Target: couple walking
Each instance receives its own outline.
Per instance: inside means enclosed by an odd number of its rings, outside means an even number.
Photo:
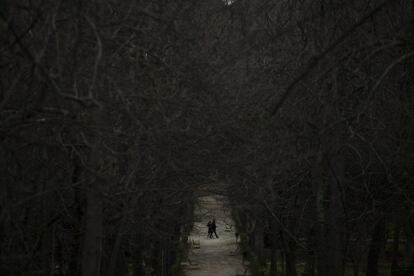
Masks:
[[[214,218],[213,221],[209,221],[207,225],[208,229],[208,238],[212,239],[213,237],[213,233],[218,239],[218,236],[216,232],[216,224]]]

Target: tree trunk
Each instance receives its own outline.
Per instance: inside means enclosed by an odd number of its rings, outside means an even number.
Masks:
[[[305,266],[303,276],[315,276],[315,258],[313,252],[307,252],[306,255]]]
[[[306,231],[306,246],[307,248],[305,252],[305,265],[304,269],[303,276],[315,276],[316,260],[315,256],[315,252],[317,247],[317,227],[316,216],[316,212],[315,199],[310,204],[309,208],[307,208],[306,213],[307,218],[310,222]]]
[[[325,262],[326,256],[324,233],[325,218],[323,202],[324,198],[324,186],[322,174],[322,152],[320,149],[317,158],[313,164],[312,173],[312,186],[314,194],[314,207],[315,215],[314,213],[315,227],[315,236],[316,266],[317,274],[322,276],[326,275]]]
[[[343,228],[344,224],[343,219],[343,208],[340,189],[339,187],[340,183],[341,168],[337,169],[337,167],[342,167],[342,162],[335,157],[335,161],[331,163],[331,176],[329,180],[329,201],[326,212],[327,220],[325,245],[326,243],[326,260],[325,258],[326,272],[326,276],[340,276],[344,274],[343,249]],[[335,163],[335,167],[332,166],[332,163]]]
[[[124,229],[123,228],[124,223],[122,222],[120,227],[116,230],[119,230],[117,231],[113,247],[110,256],[108,271],[107,275],[109,276],[113,276],[117,275],[117,273],[116,269],[118,264],[120,251],[122,243],[122,238],[123,238],[122,234]]]
[[[370,244],[368,256],[367,261],[366,276],[378,276],[378,264],[381,253],[382,250],[386,241],[386,229],[385,220],[382,216],[375,225],[373,232],[372,238]]]
[[[407,227],[406,230],[406,242],[404,248],[404,266],[410,266],[414,265],[414,254],[413,250],[414,238],[413,232],[412,232],[410,227]]]
[[[99,170],[103,156],[100,150],[101,148],[101,138],[99,137],[99,133],[95,133],[95,140],[89,160],[89,166],[95,170],[93,179],[87,184],[86,191],[86,203],[85,226],[82,260],[82,276],[98,276],[100,274],[103,240],[103,208],[102,181]],[[99,125],[103,125],[103,113],[99,110],[94,110],[91,117],[93,123]]]
[[[95,179],[88,188],[87,193],[87,202],[85,227],[84,242],[82,262],[82,276],[99,276],[100,274],[101,257],[102,251],[103,230],[102,223],[103,225],[102,197],[99,180]]]
[[[297,276],[296,263],[296,256],[295,252],[291,251],[287,251],[289,252],[286,252],[286,275],[289,276]]]
[[[261,220],[257,220],[255,229],[254,234],[255,232],[255,239],[254,250],[256,254],[258,263],[260,267],[264,266],[265,262],[264,257],[264,232],[263,225]]]
[[[397,223],[395,226],[393,236],[393,246],[392,253],[391,270],[391,274],[392,276],[397,275],[397,271],[399,266],[398,262],[399,256],[399,252],[400,236],[401,226],[400,228],[400,223]]]
[[[291,242],[287,241],[286,241],[283,230],[282,232],[281,230],[280,234],[283,247],[285,254],[285,259],[286,275],[289,276],[297,276],[296,265],[296,255],[293,249],[293,246]]]
[[[274,242],[271,249],[270,266],[269,276],[277,276],[277,252],[276,247]]]
[[[82,238],[77,236],[70,236],[72,244],[72,250],[70,251],[70,255],[65,255],[63,250],[61,254],[62,256],[60,263],[60,267],[67,267],[68,275],[81,275],[81,261],[79,256],[82,256]],[[76,220],[74,223],[77,227],[81,228],[82,220],[84,217],[84,213],[85,211],[83,201],[84,203],[84,195],[82,192],[82,186],[80,187],[76,186],[74,190],[74,194],[73,196],[75,209],[74,207],[73,216]],[[72,159],[73,172],[72,173],[72,183],[76,184],[81,181],[82,175],[82,171],[80,158],[75,155]]]
[[[136,253],[136,259],[134,265],[134,271],[133,275],[136,276],[144,276],[144,269],[142,255],[140,251],[137,255]]]

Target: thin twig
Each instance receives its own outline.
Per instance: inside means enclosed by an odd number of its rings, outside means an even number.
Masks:
[[[378,87],[381,83],[383,80],[394,67],[400,63],[414,55],[414,51],[411,52],[406,54],[402,56],[390,64],[377,80],[375,84],[372,89],[373,91],[378,88]]]

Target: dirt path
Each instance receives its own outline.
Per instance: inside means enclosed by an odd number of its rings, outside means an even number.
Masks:
[[[235,236],[235,229],[230,210],[226,206],[226,197],[216,195],[210,196],[200,197],[195,213],[195,218],[194,227],[190,236],[189,240],[192,244],[189,254],[189,258],[188,262],[183,263],[184,276],[210,276],[208,275],[222,276],[251,275],[247,272],[247,268],[242,263],[242,258]],[[208,221],[214,218],[216,219],[218,239],[207,239],[207,226]]]

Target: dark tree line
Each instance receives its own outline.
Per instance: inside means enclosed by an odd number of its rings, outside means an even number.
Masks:
[[[396,274],[413,264],[414,207],[413,173],[414,120],[413,113],[414,5],[412,1],[256,0],[221,1],[161,0],[99,1],[5,0],[0,3],[0,73],[0,275],[176,275],[185,252],[185,240],[191,228],[193,207],[199,186],[217,180],[226,184],[236,219],[255,272],[267,271],[270,275],[362,275]]]
[[[124,275],[128,272],[142,275],[145,269],[159,275],[171,274],[177,267],[182,249],[182,241],[190,229],[194,187],[208,178],[211,164],[206,124],[210,124],[214,111],[203,103],[213,100],[212,89],[203,84],[208,76],[205,57],[199,55],[202,32],[207,28],[198,16],[206,7],[189,1],[54,1],[2,1],[1,6],[1,133],[1,235],[0,270],[2,275]],[[200,94],[199,87],[208,90]]]
[[[230,157],[236,162],[229,179],[240,226],[244,227],[250,249],[258,271],[266,267],[271,276],[282,271],[287,275],[344,275],[345,271],[350,275],[380,275],[395,275],[413,264],[413,157],[413,21],[414,9],[412,1],[271,1],[265,4],[261,1],[240,1],[240,27],[245,23],[241,20],[250,20],[245,36],[249,44],[244,60],[245,64],[244,101],[252,104],[244,110],[238,125],[240,136],[244,138],[239,148]],[[256,105],[250,100],[255,95]]]

